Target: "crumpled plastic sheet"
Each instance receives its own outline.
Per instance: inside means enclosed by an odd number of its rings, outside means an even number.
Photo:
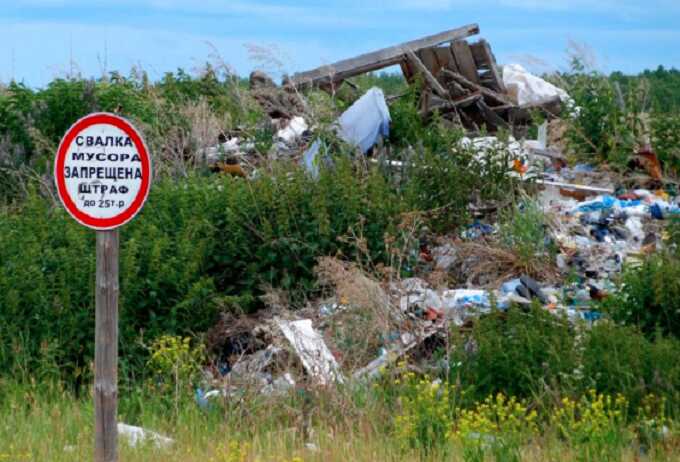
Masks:
[[[336,122],[336,131],[341,139],[351,145],[359,148],[365,154],[370,148],[376,144],[379,138],[388,136],[391,119],[382,89],[373,86],[341,115]],[[322,142],[317,138],[303,155],[302,163],[313,178],[318,178],[322,147]]]
[[[338,120],[338,134],[343,140],[352,145],[360,148],[363,153],[367,152],[381,137],[387,137],[389,134],[390,116],[383,92],[380,88],[372,87],[342,114]]]
[[[511,64],[503,66],[503,82],[511,94],[516,94],[518,105],[533,104],[540,104],[546,102],[555,97],[559,97],[562,102],[567,103],[573,103],[573,101],[566,91],[532,74],[518,64]]]

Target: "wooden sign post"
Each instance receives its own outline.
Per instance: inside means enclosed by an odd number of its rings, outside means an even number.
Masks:
[[[151,182],[151,161],[148,150],[141,136],[128,121],[116,115],[107,113],[93,113],[79,120],[67,131],[60,144],[55,161],[54,173],[59,197],[69,214],[83,225],[96,230],[95,341],[95,373],[94,394],[95,416],[95,462],[118,462],[117,446],[118,354],[119,239],[118,227],[130,221],[141,209],[148,195]]]
[[[95,462],[108,462],[117,461],[117,401],[118,393],[117,382],[118,340],[118,302],[119,282],[118,278],[119,248],[119,230],[96,231],[96,287],[95,300],[96,306],[95,319],[95,380],[94,389],[95,411]]]

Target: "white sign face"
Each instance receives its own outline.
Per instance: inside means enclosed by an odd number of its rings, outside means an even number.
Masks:
[[[141,208],[149,192],[151,167],[149,155],[144,143],[136,130],[126,120],[112,114],[96,113],[79,120],[67,133],[61,143],[55,162],[55,174],[59,195],[66,208],[75,219],[85,225],[97,229],[112,229],[129,221]]]

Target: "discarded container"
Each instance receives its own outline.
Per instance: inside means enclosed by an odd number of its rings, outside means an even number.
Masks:
[[[312,178],[317,179],[319,176],[319,168],[321,160],[320,152],[322,147],[322,141],[317,138],[312,144],[304,153],[301,161],[303,165]]]

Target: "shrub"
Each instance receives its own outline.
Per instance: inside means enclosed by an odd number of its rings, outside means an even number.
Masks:
[[[566,397],[562,401],[561,406],[557,408],[551,419],[559,434],[569,442],[571,446],[578,448],[582,455],[584,460],[619,460],[625,446],[632,440],[632,436],[626,427],[628,403],[622,395],[615,396],[599,394],[593,389],[576,401]]]
[[[488,449],[493,454],[495,460],[514,461],[521,460],[521,446],[531,439],[539,431],[536,422],[537,414],[536,410],[530,410],[527,401],[518,400],[513,396],[508,398],[500,393],[495,396],[489,396],[482,402],[477,403],[472,409],[463,409],[459,411],[459,416],[451,433],[452,438],[460,443],[463,448],[463,459],[483,461]]]
[[[667,170],[676,175],[680,174],[680,115],[676,114],[655,113],[651,114],[651,140],[653,149],[657,154],[659,159],[665,166]]]
[[[469,217],[468,209],[470,205],[505,199],[513,194],[515,187],[514,180],[508,176],[511,156],[506,142],[502,140],[482,152],[477,152],[473,146],[464,146],[460,144],[460,138],[450,134],[444,135],[445,128],[434,122],[426,139],[427,143],[420,146],[404,159],[406,164],[404,194],[410,208],[423,211],[435,231],[449,232],[454,228],[467,222]]]
[[[0,327],[3,333],[0,342],[0,361],[4,371],[15,371],[19,365],[27,376],[39,373],[52,363],[60,365],[58,371],[65,378],[76,379],[89,376],[89,366],[93,353],[94,311],[94,270],[95,256],[94,233],[74,222],[62,208],[53,209],[34,191],[18,212],[4,212],[0,225]],[[121,230],[120,274],[121,286],[120,309],[121,364],[124,373],[139,369],[143,359],[139,354],[145,349],[139,340],[145,336],[152,339],[161,333],[194,332],[207,328],[216,318],[215,289],[211,278],[204,273],[212,247],[212,229],[197,210],[203,209],[199,187],[175,188],[169,183],[156,184],[143,215]]]
[[[652,255],[646,258],[641,266],[625,268],[618,290],[604,302],[603,307],[616,321],[631,325],[639,326],[646,335],[653,336],[658,328],[665,334],[670,334],[680,338],[680,268],[680,261],[673,253],[666,252]]]
[[[669,403],[676,402],[680,389],[680,367],[675,359],[680,352],[680,340],[658,336],[649,339],[635,327],[621,326],[611,322],[602,321],[589,328],[579,325],[573,326],[565,319],[558,317],[539,307],[534,307],[528,313],[512,307],[506,314],[497,312],[479,320],[469,337],[458,337],[451,358],[452,381],[469,391],[469,397],[481,400],[485,395],[502,392],[512,396],[532,398],[540,405],[552,405],[554,396],[578,396],[590,390],[609,395],[623,394],[633,410],[637,409],[648,394],[666,398]]]
[[[554,390],[573,388],[570,377],[578,363],[578,356],[574,343],[574,332],[566,318],[556,316],[538,306],[533,306],[528,312],[514,306],[505,313],[497,311],[478,320],[469,338],[460,335],[452,352],[451,377],[452,382],[460,382],[463,387],[470,390],[471,396],[481,400],[490,395],[502,393],[520,398],[542,397],[547,387]]]
[[[157,182],[141,215],[121,230],[120,273],[120,327],[122,376],[136,375],[143,371],[147,353],[144,343],[163,335],[192,335],[210,328],[223,310],[253,311],[259,307],[263,284],[289,291],[293,302],[300,302],[317,290],[314,269],[318,256],[339,254],[354,260],[368,257],[376,262],[390,262],[383,242],[387,233],[395,234],[402,203],[377,169],[359,171],[348,161],[339,161],[333,170],[323,171],[319,181],[313,181],[300,168],[275,167],[273,173],[251,181],[226,177],[193,177],[178,183],[168,179]],[[60,207],[54,209],[34,190],[19,210],[3,210],[0,230],[0,364],[6,372],[20,367],[28,375],[42,368],[71,379],[90,375],[89,365],[93,354],[94,302],[94,233],[75,223]],[[338,238],[355,235],[360,242]]]
[[[659,336],[649,340],[634,327],[622,327],[609,322],[596,324],[584,337],[582,374],[583,378],[583,388],[591,388],[600,393],[624,395],[633,408],[638,408],[645,397],[651,394],[668,398],[669,402],[676,400],[680,391],[680,369],[675,359],[680,352],[680,341],[673,339],[665,339]]]
[[[150,384],[151,388],[156,388],[161,396],[172,397],[177,411],[181,399],[189,397],[202,376],[202,368],[205,361],[205,350],[202,344],[192,345],[192,338],[186,337],[163,335],[155,340],[150,347],[150,357],[147,363],[153,374],[152,380]]]
[[[429,377],[417,378],[413,372],[406,372],[394,382],[400,390],[399,399],[399,411],[394,420],[395,435],[404,448],[420,449],[427,453],[445,444],[453,428],[454,410],[453,402],[455,390],[439,381],[432,381]]]
[[[587,154],[596,154],[600,161],[608,162],[620,167],[625,166],[644,132],[641,113],[645,111],[649,85],[643,80],[630,83],[624,95],[607,76],[594,72],[586,72],[584,67],[576,60],[572,65],[572,73],[563,75],[567,91],[574,101],[574,107],[567,108],[570,118],[566,134],[569,146],[575,155],[593,161]]]

